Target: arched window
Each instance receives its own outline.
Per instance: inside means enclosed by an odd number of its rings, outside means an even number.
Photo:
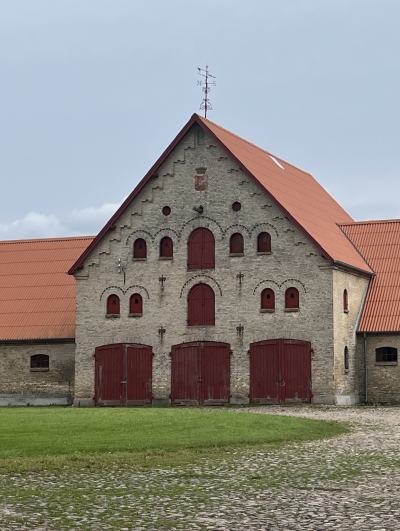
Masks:
[[[230,241],[230,253],[233,254],[243,254],[244,252],[244,246],[243,237],[240,233],[236,233],[231,236]]]
[[[213,269],[215,266],[215,242],[213,233],[209,230],[205,228],[198,228],[191,233],[188,240],[188,269]]]
[[[189,291],[188,298],[188,326],[209,325],[215,325],[215,294],[211,287],[205,284],[197,284]]]
[[[396,348],[392,347],[381,347],[376,349],[376,362],[398,362],[398,352]]]
[[[275,308],[275,295],[273,290],[269,288],[265,288],[261,293],[261,309],[268,310],[274,310]]]
[[[114,294],[111,294],[107,299],[107,314],[112,315],[119,315],[120,313],[120,300],[118,296]]]
[[[133,248],[133,256],[134,258],[145,259],[147,256],[147,249],[146,242],[144,239],[140,238],[136,240],[135,240]]]
[[[346,289],[345,289],[343,293],[343,311],[346,313],[348,313],[348,293]]]
[[[143,302],[142,298],[140,294],[134,293],[130,298],[130,300],[129,313],[138,315],[138,314],[142,315],[143,311]]]
[[[345,372],[348,372],[349,370],[349,353],[347,345],[344,349],[344,368]]]
[[[168,237],[165,237],[161,239],[160,244],[160,257],[171,258],[173,257],[173,243],[172,239]]]
[[[271,252],[271,238],[270,234],[266,232],[263,232],[258,235],[257,246],[257,252]]]
[[[285,295],[285,308],[288,309],[298,309],[299,307],[299,293],[297,289],[293,287],[291,287],[286,290]]]
[[[49,367],[49,357],[48,355],[40,354],[35,354],[37,355],[32,355],[30,359],[30,368],[33,369],[48,369]]]

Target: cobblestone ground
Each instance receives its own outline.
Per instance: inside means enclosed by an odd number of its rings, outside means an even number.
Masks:
[[[400,530],[400,409],[392,408],[278,407],[269,407],[241,410],[245,414],[279,414],[351,422],[353,432],[334,439],[292,445],[268,452],[242,450],[226,455],[225,459],[192,467],[134,472],[117,468],[108,473],[43,474],[19,474],[3,477],[0,486],[0,531],[91,530],[147,531],[156,530],[275,531],[316,530]],[[76,495],[71,498],[71,487]]]

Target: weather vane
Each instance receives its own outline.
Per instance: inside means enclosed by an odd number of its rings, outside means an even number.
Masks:
[[[206,119],[207,115],[207,110],[212,110],[212,106],[208,99],[208,95],[211,89],[209,85],[216,86],[216,78],[208,72],[208,64],[205,69],[198,68],[198,74],[205,78],[204,82],[203,80],[196,83],[201,86],[204,93],[204,97],[202,102],[200,106],[200,110],[204,110],[204,115]],[[212,81],[208,80],[212,77]]]

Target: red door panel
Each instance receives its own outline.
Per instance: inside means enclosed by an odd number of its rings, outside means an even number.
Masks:
[[[201,396],[201,403],[205,405],[209,405],[225,403],[229,403],[230,395],[230,346],[226,344],[203,343],[201,347],[201,380],[200,384]]]
[[[250,401],[261,403],[301,402],[311,402],[311,346],[309,342],[278,339],[280,340],[267,340],[250,345]]]
[[[126,405],[137,405],[150,404],[152,400],[152,348],[144,345],[126,345],[126,394]]]
[[[281,388],[281,402],[297,402],[299,401],[309,402],[311,398],[311,353],[310,344],[306,342],[286,340],[284,343],[283,354],[281,358],[281,372],[283,376],[285,384]]]
[[[123,344],[116,344],[97,347],[95,351],[95,402],[99,405],[110,406],[123,405],[125,402],[125,386],[122,382],[124,381],[124,367]]]
[[[194,269],[215,268],[215,241],[213,233],[205,228],[198,228],[191,233],[188,240],[188,269]]]
[[[171,356],[171,401],[176,404],[199,405],[200,400],[199,391],[199,351],[197,342],[196,344],[185,344],[173,346]]]
[[[278,340],[272,340],[268,341],[264,341],[250,345],[250,402],[255,403],[279,403],[280,399],[279,380],[279,344]]]

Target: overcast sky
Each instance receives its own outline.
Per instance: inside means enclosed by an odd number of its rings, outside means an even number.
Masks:
[[[311,173],[355,219],[400,218],[400,1],[392,0],[158,0],[0,0],[0,172],[1,186],[0,239],[96,234],[201,104],[202,93],[197,84],[197,67],[208,67],[218,80],[209,97],[213,106],[208,118]]]

